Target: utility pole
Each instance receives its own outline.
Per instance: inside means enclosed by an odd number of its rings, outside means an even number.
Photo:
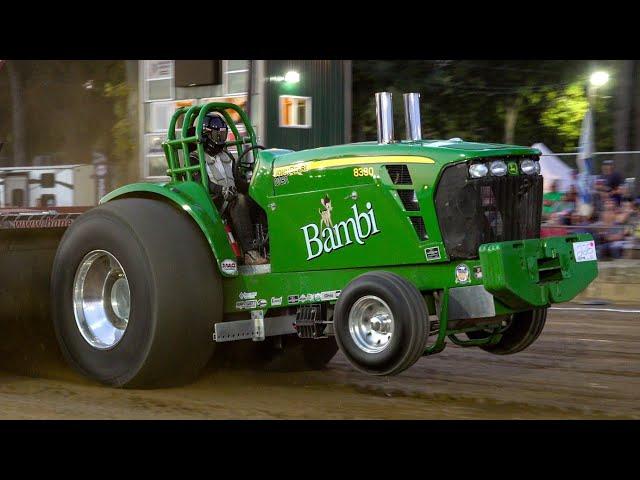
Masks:
[[[596,131],[596,119],[597,93],[598,88],[606,84],[609,80],[609,74],[604,71],[595,71],[590,75],[587,89],[587,93],[589,109],[591,113],[591,118],[593,151],[596,151],[597,140]],[[595,163],[595,158],[591,161]]]

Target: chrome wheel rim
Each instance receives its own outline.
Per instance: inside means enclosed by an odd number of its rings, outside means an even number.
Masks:
[[[87,254],[80,263],[75,275],[73,289],[73,297],[74,313],[77,326],[82,336],[92,347],[103,350],[113,348],[122,338],[126,330],[130,315],[131,297],[129,284],[124,269],[115,256],[104,250],[94,250]]]
[[[391,310],[385,301],[376,296],[369,295],[362,297],[355,302],[351,308],[348,320],[350,334],[353,340],[358,347],[365,352],[370,353],[380,353],[388,347],[393,337],[394,325],[394,318]]]

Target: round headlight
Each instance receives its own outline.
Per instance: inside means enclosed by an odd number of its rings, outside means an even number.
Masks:
[[[472,178],[480,178],[486,176],[488,172],[488,169],[486,165],[481,163],[477,163],[479,164],[474,164],[469,167],[469,173]]]
[[[489,169],[492,175],[497,176],[502,176],[506,175],[507,171],[507,166],[505,162],[500,160],[496,160],[498,161],[493,161],[490,165]]]
[[[524,159],[526,160],[521,161],[520,166],[522,172],[528,175],[532,175],[536,174],[536,170],[535,163],[533,160],[529,159]]]

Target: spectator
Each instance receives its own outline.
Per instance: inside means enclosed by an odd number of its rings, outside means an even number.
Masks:
[[[543,206],[542,213],[545,218],[549,218],[553,214],[557,212],[564,194],[558,190],[559,181],[555,179],[551,185],[551,190],[543,195]]]
[[[625,226],[617,222],[618,215],[621,213],[614,200],[612,198],[605,200],[599,221],[593,224],[594,227],[604,227],[595,229],[596,245],[598,258],[604,260],[622,258],[622,251],[625,246],[625,236],[626,238]]]
[[[621,207],[616,214],[616,223],[621,224],[626,224],[630,222],[635,214],[635,210],[634,205],[630,200],[624,200]]]
[[[621,188],[625,181],[622,175],[616,170],[612,160],[604,160],[602,167],[602,178],[604,183],[597,186],[598,190],[606,192],[616,203],[619,207],[622,199],[622,190]]]
[[[580,228],[571,229],[572,233],[590,233],[589,227],[590,225],[588,217],[583,215],[579,209],[571,212],[569,219],[569,225]]]
[[[578,197],[577,190],[575,185],[571,185],[568,192],[563,195],[562,200],[559,206],[559,211],[564,212],[568,214],[572,211],[576,209]]]
[[[620,186],[621,200],[621,206],[626,202],[634,202],[633,189],[633,181],[626,181]]]
[[[632,258],[640,253],[640,197],[632,184],[634,179],[625,180],[622,174],[615,169],[613,161],[607,160],[603,162],[601,175],[588,177],[581,174],[577,176],[584,182],[571,182],[566,193],[560,191],[560,181],[553,181],[549,192],[543,195],[543,216],[544,222],[541,229],[541,237],[564,235],[570,233],[591,233],[595,239],[598,258],[604,260],[616,259],[628,256]],[[585,200],[587,193],[590,200]]]

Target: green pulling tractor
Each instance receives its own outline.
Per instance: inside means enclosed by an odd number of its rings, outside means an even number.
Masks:
[[[394,140],[391,94],[377,93],[378,141],[294,151],[262,148],[243,109],[225,102],[177,109],[171,120],[164,148],[170,180],[166,184],[138,183],[119,188],[103,198],[100,205],[79,216],[66,231],[57,250],[51,277],[54,328],[62,351],[69,363],[88,377],[113,386],[147,388],[180,384],[195,379],[220,342],[244,341],[274,356],[295,358],[307,368],[322,368],[340,349],[355,369],[376,375],[395,375],[405,370],[422,357],[442,351],[448,339],[459,346],[474,346],[498,355],[518,353],[533,343],[542,331],[550,304],[571,300],[598,275],[593,239],[587,233],[540,239],[542,184],[537,150],[515,146],[421,139],[418,94],[404,94],[407,139]],[[270,263],[243,266],[228,217],[213,200],[209,188],[205,152],[202,143],[203,119],[210,111],[223,115],[235,136],[227,145],[237,150],[236,173],[246,179],[256,246]],[[241,136],[231,116],[239,116],[247,135]],[[189,151],[196,150],[199,162],[190,161]]]

